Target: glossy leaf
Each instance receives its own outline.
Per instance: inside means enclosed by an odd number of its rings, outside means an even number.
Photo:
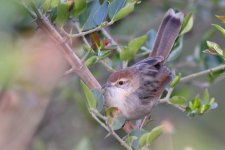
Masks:
[[[96,10],[96,11],[93,17],[94,17],[94,21],[96,25],[98,25],[102,24],[105,20],[107,16],[108,8],[108,4],[107,0]]]
[[[58,23],[61,27],[66,22],[69,16],[69,11],[70,3],[62,3],[60,4],[59,4],[57,8],[57,12],[56,23]]]
[[[209,49],[208,49],[211,53],[215,53],[223,57],[224,57],[225,60],[224,51],[225,50],[222,50],[220,46],[216,43],[215,42],[207,41],[207,45]]]
[[[173,96],[170,100],[171,103],[177,105],[182,105],[186,104],[187,99],[185,97],[181,96]]]
[[[224,37],[225,35],[225,29],[220,26],[216,24],[213,24],[214,27],[223,34]]]
[[[192,29],[194,20],[193,18],[193,14],[192,13],[188,13],[185,17],[183,22],[182,25],[180,32],[180,35],[182,35],[188,32]]]
[[[112,19],[115,15],[125,4],[126,0],[113,0],[109,5],[108,14],[110,19]]]
[[[116,21],[121,19],[128,15],[129,14],[134,10],[135,4],[137,2],[130,2],[126,4],[125,7],[124,7],[118,11],[115,15],[112,20]]]
[[[97,102],[92,92],[83,81],[80,81],[81,87],[87,100],[87,104],[89,108],[96,108],[97,104]]]
[[[143,134],[140,138],[139,141],[139,146],[142,147],[146,145],[151,145],[153,141],[157,139],[162,133],[163,131],[161,126],[157,126],[159,127],[156,127],[153,129],[148,133]]]
[[[84,12],[87,6],[87,0],[74,0],[74,4],[73,13],[74,16],[78,16]]]

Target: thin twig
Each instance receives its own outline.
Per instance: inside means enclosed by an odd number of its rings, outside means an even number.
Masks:
[[[65,35],[71,38],[77,37],[81,37],[86,35],[100,30],[104,27],[106,27],[111,25],[115,22],[113,21],[109,21],[111,22],[105,22],[98,26],[93,29],[86,31],[82,32],[82,31],[76,34],[72,34],[68,33],[64,30],[62,30]]]
[[[163,99],[160,99],[160,103],[164,103],[169,101],[170,99],[170,97],[174,89],[175,88],[169,88],[166,95]]]
[[[115,72],[116,70],[111,67],[105,62],[102,60],[100,60],[100,63],[110,72]],[[81,35],[83,42],[84,40],[84,42],[88,47],[89,48],[91,49],[91,46],[84,35],[82,37]],[[77,29],[80,34],[81,32],[81,30],[78,24],[76,22],[75,26]]]
[[[210,74],[208,73],[213,73],[213,72],[221,70],[225,70],[225,64],[221,65],[213,68],[211,68],[207,70],[206,70],[196,73],[183,77],[182,77],[180,81],[182,82],[186,82],[200,76]]]
[[[112,37],[106,30],[107,29],[102,28],[101,30],[105,37],[106,37],[110,40],[113,45],[116,45],[116,48],[119,54],[122,50],[121,47],[119,45]],[[122,68],[126,68],[128,64],[128,62],[127,61],[123,61],[122,64]]]
[[[97,111],[91,110],[90,112],[93,118],[106,130],[116,139],[118,140],[116,141],[119,141],[122,146],[123,146],[128,150],[132,150],[132,149],[119,135],[115,133],[113,129],[109,126],[108,126],[100,120],[97,116],[99,116],[101,118],[103,117],[105,121],[105,117],[98,113]]]
[[[106,30],[107,29],[102,28],[101,30],[105,37],[110,40],[113,45],[116,45],[118,53],[119,52],[121,52],[121,47],[119,45],[112,37]]]

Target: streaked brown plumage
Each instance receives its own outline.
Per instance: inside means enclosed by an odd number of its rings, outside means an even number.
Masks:
[[[182,24],[183,18],[183,12],[175,13],[173,9],[169,9],[166,14],[160,26],[152,52],[149,57],[137,63],[132,66],[118,71],[110,75],[108,79],[104,89],[105,105],[108,107],[117,107],[121,112],[127,119],[127,120],[138,119],[150,113],[152,109],[152,107],[156,105],[167,84],[171,81],[171,72],[167,68],[164,63],[169,54],[172,47],[179,33]]]

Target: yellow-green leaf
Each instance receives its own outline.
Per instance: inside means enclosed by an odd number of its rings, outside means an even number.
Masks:
[[[85,61],[85,65],[88,66],[88,67],[97,62],[98,58],[97,56],[93,56],[89,58]]]
[[[96,108],[97,106],[97,102],[95,98],[95,97],[91,91],[83,81],[80,81],[81,86],[85,96],[87,100],[87,105],[88,103],[89,108]]]
[[[69,11],[70,3],[66,2],[65,3],[59,4],[57,8],[57,12],[56,23],[57,23],[61,26],[66,22],[69,16]]]
[[[212,24],[213,26],[225,36],[225,29],[220,26],[216,24]]]
[[[221,16],[217,15],[215,16],[222,21],[224,24],[225,22],[225,16]]]
[[[187,101],[185,97],[179,96],[173,96],[170,100],[171,103],[173,104],[180,105],[184,105],[186,102]]]
[[[74,16],[78,16],[83,13],[87,6],[87,4],[86,0],[74,0],[74,5],[73,14]]]
[[[216,43],[215,42],[207,41],[207,45],[209,49],[209,51],[213,53],[217,53],[218,55],[223,56],[224,53],[220,46]]]
[[[171,89],[172,88],[175,87],[176,84],[179,83],[179,82],[181,78],[181,73],[179,73],[179,74],[175,76],[175,77],[170,84]]]
[[[123,18],[129,14],[134,10],[134,7],[136,2],[129,2],[124,6],[126,7],[124,7],[117,12],[115,16],[114,16],[112,20],[115,21],[119,20]]]
[[[185,17],[180,31],[180,35],[182,35],[188,32],[192,29],[193,25],[193,20],[194,22],[193,15],[192,13],[188,13]]]
[[[143,134],[140,138],[139,141],[139,147],[142,147],[146,145],[149,145],[161,135],[163,131],[162,126],[157,126],[159,127],[156,127],[153,129],[148,133]]]

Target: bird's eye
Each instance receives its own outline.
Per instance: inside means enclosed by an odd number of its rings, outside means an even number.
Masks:
[[[119,85],[123,85],[125,83],[123,81],[119,81],[118,83]]]

